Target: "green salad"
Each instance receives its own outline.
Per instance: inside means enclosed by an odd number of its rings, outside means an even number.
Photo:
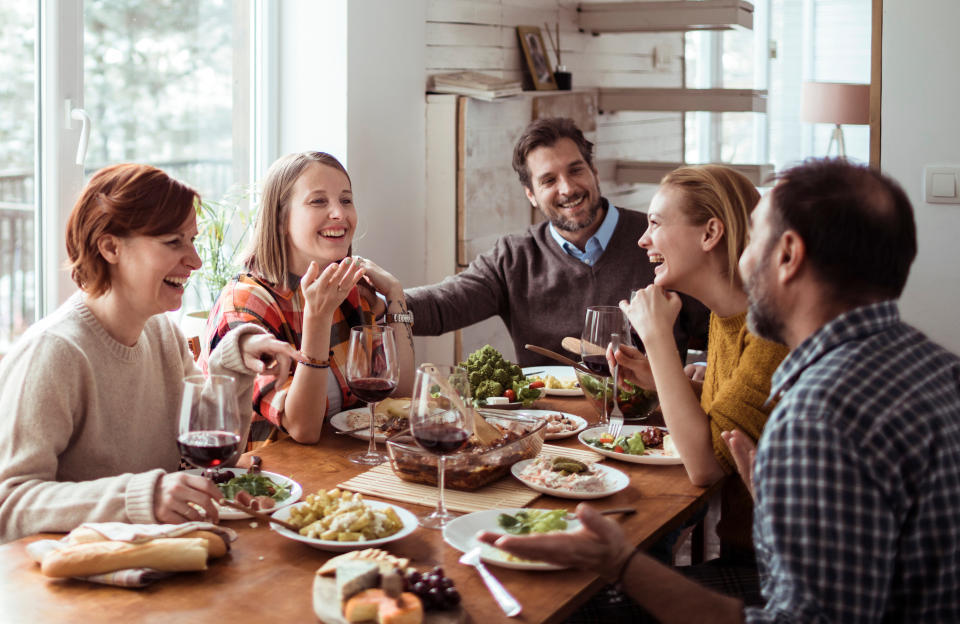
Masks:
[[[624,436],[619,436],[615,437],[606,432],[602,434],[597,438],[585,440],[589,445],[609,451],[634,455],[640,455],[644,454],[646,447],[643,441],[641,431],[638,431],[628,437]]]
[[[543,533],[567,529],[566,517],[567,509],[544,510],[526,509],[518,511],[515,515],[503,514],[498,515],[498,525],[508,533],[518,535],[533,533]]]
[[[239,491],[244,490],[254,497],[259,496],[268,496],[279,502],[288,498],[291,493],[290,487],[278,484],[268,477],[255,473],[246,473],[233,477],[226,482],[217,484],[226,499],[234,499]]]

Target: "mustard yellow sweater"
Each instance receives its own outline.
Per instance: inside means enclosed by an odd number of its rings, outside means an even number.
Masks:
[[[759,438],[773,405],[764,406],[770,391],[772,375],[788,352],[787,347],[758,337],[747,330],[746,312],[724,319],[712,313],[710,318],[707,368],[701,395],[701,406],[710,421],[714,453],[726,473],[736,472],[736,466],[728,448],[720,436],[721,431],[740,429],[755,441]],[[752,500],[741,480],[735,477],[724,485],[721,501],[721,518],[716,530],[721,541],[721,557],[739,557],[752,551]]]
[[[759,437],[773,405],[763,408],[770,391],[772,375],[788,352],[787,347],[758,337],[747,330],[745,312],[725,319],[711,313],[710,319],[707,367],[700,402],[710,421],[714,453],[727,474],[736,470],[730,451],[720,436],[721,431],[740,429],[756,441]]]

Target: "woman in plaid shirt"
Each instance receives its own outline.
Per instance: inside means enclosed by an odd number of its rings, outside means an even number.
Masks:
[[[358,221],[349,174],[337,159],[323,152],[303,152],[283,156],[272,165],[265,181],[253,242],[244,262],[247,272],[238,276],[223,290],[208,320],[209,351],[213,350],[226,333],[237,324],[255,323],[298,349],[310,361],[299,365],[284,379],[269,375],[258,375],[254,387],[250,441],[271,440],[280,429],[301,443],[315,443],[320,437],[324,416],[358,403],[349,390],[343,373],[351,327],[372,323],[383,314],[397,333],[400,377],[398,394],[409,394],[414,366],[412,335],[402,287],[395,277],[368,259],[351,256],[353,237]]]

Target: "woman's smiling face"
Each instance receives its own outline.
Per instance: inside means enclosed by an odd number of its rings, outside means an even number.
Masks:
[[[289,269],[300,276],[305,273],[311,261],[317,261],[321,268],[347,256],[356,227],[357,219],[350,182],[345,174],[331,167],[318,163],[311,163],[305,167],[292,188],[287,223]]]
[[[704,227],[690,223],[682,207],[685,198],[682,190],[670,185],[663,185],[652,199],[648,215],[648,227],[638,242],[639,246],[647,251],[650,262],[656,263],[654,283],[664,288],[686,292],[684,288],[688,278],[703,267],[705,253],[701,244]]]
[[[181,305],[186,282],[192,272],[201,267],[201,261],[194,246],[194,240],[197,235],[196,215],[192,211],[185,222],[175,231],[154,236],[136,235],[117,239],[118,253],[111,269],[110,289],[122,298],[131,314],[145,320],[153,315],[178,309]]]

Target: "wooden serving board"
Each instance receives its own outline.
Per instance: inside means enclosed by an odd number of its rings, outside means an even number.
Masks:
[[[314,577],[313,592],[313,605],[315,614],[320,621],[326,624],[348,624],[342,615],[340,602],[337,594],[335,576],[322,576],[318,574]],[[468,621],[462,607],[458,607],[454,610],[444,611],[426,611],[424,620],[424,624],[458,624]]]

